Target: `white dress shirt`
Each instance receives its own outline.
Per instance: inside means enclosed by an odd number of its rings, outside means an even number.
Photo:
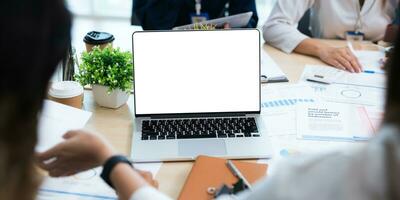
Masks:
[[[363,200],[392,199],[400,199],[400,130],[392,126],[385,126],[373,140],[363,148],[352,154],[334,153],[324,154],[316,156],[302,157],[289,159],[275,167],[275,173],[258,183],[253,187],[253,191],[246,191],[233,198],[226,195],[218,200],[241,199],[262,200],[266,199],[283,200],[303,200],[316,199],[333,200],[340,199]],[[133,194],[131,200],[170,200],[170,198],[149,187],[143,187]]]
[[[311,9],[310,25],[313,37],[329,39],[341,39],[345,38],[345,32],[350,31],[354,31],[360,15],[361,30],[365,35],[365,40],[377,41],[383,39],[387,24],[391,23],[394,18],[397,5],[400,0],[366,0],[360,11],[360,5],[359,0],[278,0],[270,15],[269,19],[265,23],[263,27],[263,34],[265,41],[271,45],[276,47],[287,53],[291,53],[307,36],[298,31],[297,27],[300,20],[308,9]]]

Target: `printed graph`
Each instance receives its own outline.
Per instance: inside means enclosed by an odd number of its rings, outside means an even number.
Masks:
[[[321,92],[325,92],[327,89],[328,88],[324,85],[312,84],[310,85],[312,89],[313,89],[315,93]]]
[[[312,99],[284,99],[280,100],[277,100],[264,102],[260,105],[262,105],[262,108],[267,108],[280,107],[293,106],[297,104],[295,103],[309,103],[316,102]]]

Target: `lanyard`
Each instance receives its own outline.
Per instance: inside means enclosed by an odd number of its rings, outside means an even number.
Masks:
[[[196,15],[200,15],[201,13],[201,0],[195,0],[195,5]]]
[[[361,13],[361,4],[359,0],[356,4],[356,6],[357,18],[356,23],[354,27],[355,30],[353,31],[357,32],[361,32],[361,31],[363,27],[363,21]],[[376,0],[374,0],[371,5],[366,12],[370,12],[370,11],[373,7],[373,6],[377,4]],[[367,0],[365,0],[364,3],[363,7],[365,7],[367,2]]]
[[[356,3],[357,9],[356,7],[357,13],[357,18],[356,23],[354,27],[355,30],[353,31],[357,32],[361,32],[362,28],[362,22],[361,9],[360,2],[358,2]]]

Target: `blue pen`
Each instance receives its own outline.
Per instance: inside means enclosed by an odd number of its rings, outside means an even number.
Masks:
[[[385,74],[383,73],[370,70],[365,70],[362,72],[370,74]]]
[[[367,73],[374,74],[375,72],[376,71],[369,70],[365,70],[362,72]]]

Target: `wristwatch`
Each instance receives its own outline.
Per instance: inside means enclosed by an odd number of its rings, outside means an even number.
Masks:
[[[100,176],[110,187],[114,188],[114,187],[110,179],[110,175],[114,167],[119,163],[125,163],[129,165],[133,168],[133,166],[131,162],[125,156],[119,155],[115,155],[108,159],[103,166],[103,169],[100,175]]]

